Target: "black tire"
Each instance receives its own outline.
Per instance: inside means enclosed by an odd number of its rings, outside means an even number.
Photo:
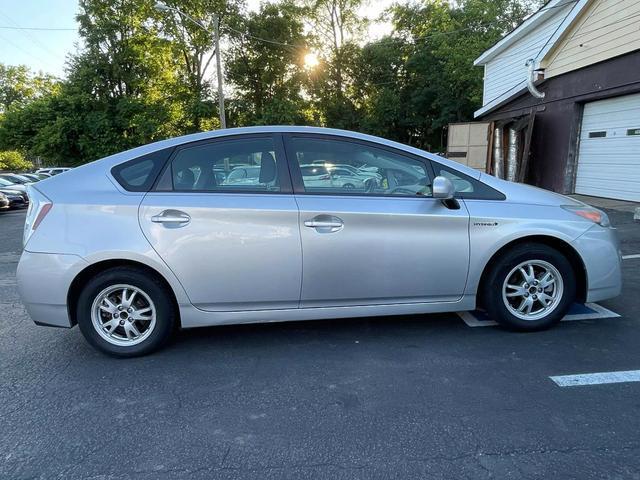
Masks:
[[[345,189],[350,190],[355,189],[355,185],[348,183],[343,185],[343,189]]]
[[[564,316],[576,297],[576,288],[575,273],[569,260],[560,252],[544,244],[530,243],[516,246],[497,259],[483,279],[480,292],[480,299],[489,316],[502,326],[510,330],[527,332],[547,329],[557,324]],[[562,279],[563,287],[563,293],[552,310],[543,317],[533,320],[527,320],[519,318],[510,311],[503,299],[503,285],[511,271],[525,261],[542,261],[552,265],[559,273]]]
[[[99,273],[88,282],[78,297],[76,316],[80,330],[87,341],[95,348],[107,354],[118,357],[134,357],[148,354],[158,349],[165,344],[170,337],[178,323],[178,315],[172,299],[172,294],[162,281],[154,276],[133,267],[114,267]],[[99,294],[109,287],[121,284],[130,285],[139,289],[151,299],[155,308],[156,315],[155,326],[149,335],[138,344],[125,346],[111,344],[101,336],[93,325],[92,316],[93,302]]]

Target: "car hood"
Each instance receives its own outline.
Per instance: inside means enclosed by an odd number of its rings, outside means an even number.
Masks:
[[[570,197],[537,187],[520,183],[511,182],[494,177],[482,172],[480,179],[481,181],[505,194],[508,202],[535,205],[559,206],[564,205],[587,205]]]

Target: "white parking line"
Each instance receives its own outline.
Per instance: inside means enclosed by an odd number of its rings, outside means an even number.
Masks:
[[[566,315],[562,320],[563,322],[570,321],[595,320],[600,319],[621,317],[620,315],[595,303],[586,303],[585,306],[589,308],[594,313],[583,313]],[[499,324],[492,320],[480,320],[471,312],[457,312],[457,315],[470,327],[483,327],[496,326]]]
[[[640,258],[640,254],[634,254],[630,255],[622,256],[622,259],[625,260],[632,259],[636,259]]]
[[[548,377],[559,386],[565,387],[606,384],[636,382],[640,382],[640,370],[633,370],[629,371],[606,372],[585,374],[555,376]]]

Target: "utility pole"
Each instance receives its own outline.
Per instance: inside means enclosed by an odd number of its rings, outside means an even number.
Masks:
[[[218,15],[214,15],[214,43],[216,59],[217,78],[220,122],[221,129],[226,129],[225,102],[223,88],[223,81],[221,63],[220,47],[219,20]]]
[[[223,81],[221,61],[220,50],[220,45],[219,16],[214,14],[214,27],[212,32],[199,21],[177,8],[168,6],[161,1],[155,3],[155,8],[160,11],[167,11],[174,12],[186,18],[204,30],[213,34],[215,52],[217,68],[217,76],[218,90],[219,106],[220,126],[223,130],[226,128],[225,105],[223,87]]]

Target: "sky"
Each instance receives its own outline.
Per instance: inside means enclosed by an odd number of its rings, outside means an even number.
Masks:
[[[75,45],[78,41],[75,18],[78,6],[77,1],[71,0],[0,0],[0,62],[12,65],[24,64],[36,72],[40,71],[63,77],[66,55],[75,50]],[[378,17],[384,9],[392,4],[394,0],[370,0],[361,10],[361,15],[374,19]],[[390,31],[389,26],[384,24],[371,24],[369,31],[369,39],[377,38]],[[247,0],[248,8],[258,9],[261,0]],[[29,30],[29,28],[46,28],[51,30]]]

